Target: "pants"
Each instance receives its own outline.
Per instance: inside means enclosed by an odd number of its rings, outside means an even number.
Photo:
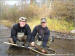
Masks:
[[[26,43],[26,38],[28,37],[25,36],[17,39],[20,41]],[[9,43],[13,43],[14,45],[15,41],[14,43],[13,38],[10,38],[8,39]]]
[[[43,41],[45,40],[40,41],[37,39],[36,38],[35,44],[39,46],[44,48],[48,46],[49,46],[50,43],[48,39],[48,41]]]

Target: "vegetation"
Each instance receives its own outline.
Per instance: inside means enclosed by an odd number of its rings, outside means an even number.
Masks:
[[[75,7],[74,0],[71,1],[65,0],[65,3],[63,0],[61,1],[62,0],[58,1],[59,0],[51,1],[51,2],[48,0],[49,2],[46,3],[48,4],[42,4],[41,6],[37,6],[40,4],[34,3],[34,1],[32,0],[32,1],[29,6],[28,4],[21,3],[18,5],[8,6],[10,5],[1,5],[2,2],[0,2],[0,8],[1,8],[0,12],[1,12],[0,16],[0,20],[1,24],[4,24],[9,27],[13,25],[14,23],[18,22],[18,18],[22,16],[27,18],[28,22],[28,24],[31,26],[32,30],[34,26],[40,24],[40,18],[42,17],[46,17],[47,19],[49,29],[51,30],[63,32],[68,32],[75,28],[74,24],[75,26]],[[22,1],[20,2],[25,2],[23,1]]]

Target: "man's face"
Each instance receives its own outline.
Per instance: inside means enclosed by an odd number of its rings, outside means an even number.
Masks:
[[[26,23],[25,21],[21,21],[19,22],[20,26],[20,27],[24,27]]]
[[[47,25],[46,22],[42,22],[41,24],[44,29]]]

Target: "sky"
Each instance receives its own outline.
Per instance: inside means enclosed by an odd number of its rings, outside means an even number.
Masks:
[[[9,5],[13,5],[18,4],[18,1],[6,1],[5,3]]]
[[[15,1],[17,0],[13,1],[6,1],[5,3],[9,5],[13,5],[18,4],[19,1]],[[26,0],[26,3],[29,4],[30,2],[30,0]]]

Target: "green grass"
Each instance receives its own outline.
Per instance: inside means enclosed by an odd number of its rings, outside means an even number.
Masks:
[[[70,23],[64,20],[52,19],[47,18],[47,24],[49,29],[52,30],[60,32],[70,32],[73,28],[74,30],[73,23]],[[31,26],[31,30],[32,29],[37,25],[40,24],[40,19],[36,18],[38,19],[34,19],[31,21],[27,23]]]
[[[0,24],[4,24],[5,26],[10,27],[12,26],[14,22],[12,22],[8,20],[0,20]]]
[[[33,19],[27,23],[30,25],[31,30],[33,30],[33,29],[35,26],[40,24],[40,19],[36,18],[38,19]]]
[[[75,28],[74,26],[73,28],[73,23],[70,23],[64,20],[52,19],[47,18],[47,24],[49,29],[52,30],[60,32],[69,32]],[[38,18],[33,18],[33,19],[27,22],[30,26],[31,30],[32,28],[32,31],[35,26],[40,24],[40,19]],[[2,23],[3,24],[9,27],[14,23],[8,20],[3,20],[1,21]]]
[[[48,19],[47,22],[48,20],[48,25],[49,29],[61,32],[68,32],[72,30],[73,28],[74,30],[73,23],[70,23],[64,20],[52,19]]]

